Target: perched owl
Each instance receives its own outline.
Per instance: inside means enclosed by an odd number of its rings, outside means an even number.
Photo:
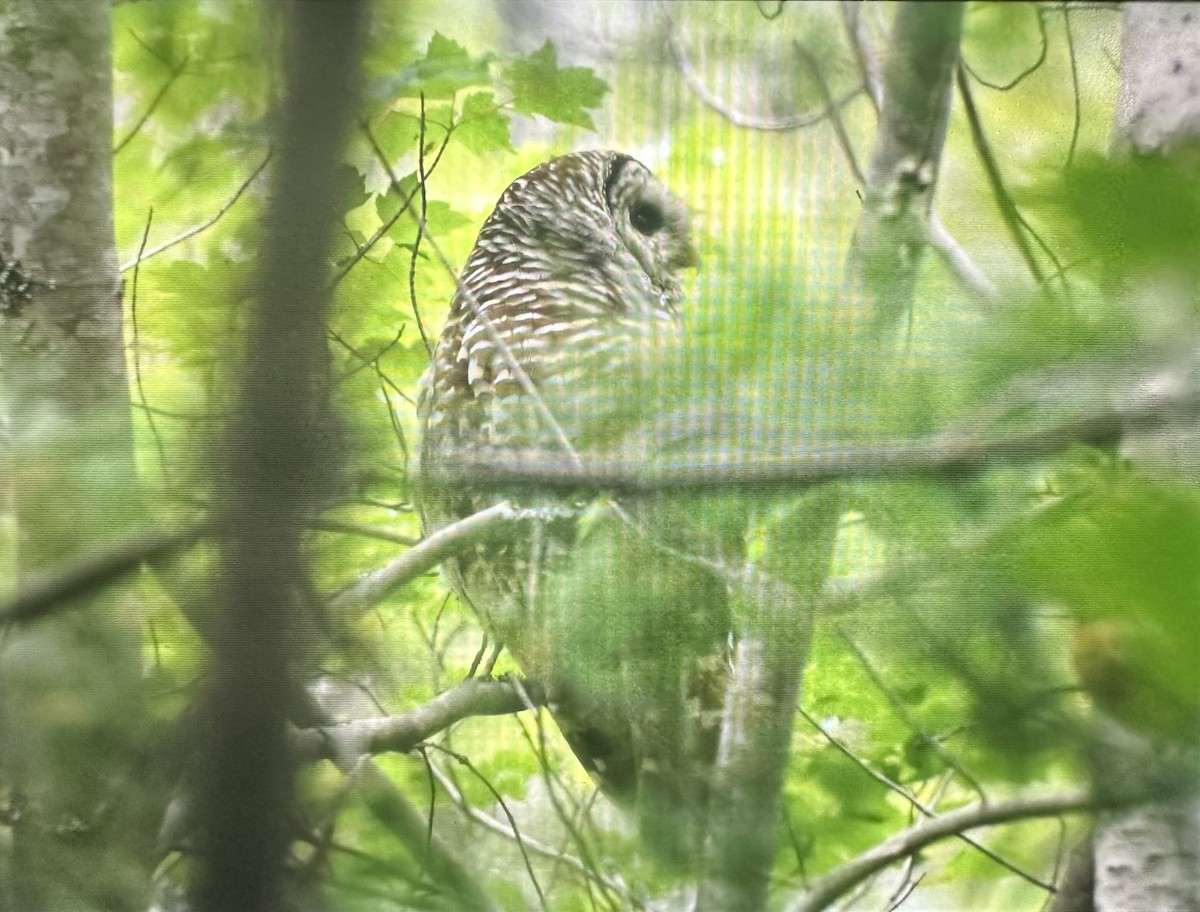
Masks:
[[[705,560],[688,560],[688,508],[661,497],[616,500],[597,490],[558,494],[470,485],[453,468],[455,459],[530,448],[567,458],[617,450],[654,422],[654,372],[678,335],[682,294],[677,274],[696,262],[686,210],[642,164],[624,153],[592,151],[565,155],[540,165],[510,184],[485,222],[463,271],[421,392],[423,523],[429,532],[505,498],[523,507],[553,507],[525,525],[515,539],[481,544],[446,563],[450,582],[530,677],[546,686],[553,716],[580,761],[617,802],[637,808],[644,836],[667,856],[683,860],[696,850],[702,829],[707,782],[717,744],[730,624],[724,585]]]

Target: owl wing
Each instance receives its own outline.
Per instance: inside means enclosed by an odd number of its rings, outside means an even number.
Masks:
[[[695,852],[703,826],[708,777],[716,751],[731,623],[723,580],[701,561],[688,560],[678,544],[697,545],[687,534],[691,506],[662,498],[614,501],[597,492],[580,491],[571,497],[506,491],[450,483],[426,513],[427,528],[469,514],[507,496],[521,506],[572,506],[583,518],[531,523],[515,540],[482,543],[446,564],[449,581],[511,653],[526,675],[547,687],[553,716],[574,753],[606,792],[623,805],[635,807],[645,839],[661,856],[682,864]],[[621,413],[623,425],[643,409],[627,401],[631,373],[645,364],[646,322],[598,326],[595,313],[565,309],[559,292],[542,284],[534,291],[514,292],[511,309],[490,305],[485,321],[467,301],[457,300],[437,352],[444,371],[425,385],[420,404],[427,426],[422,462],[433,464],[450,449],[518,451],[531,446],[546,455],[613,443],[606,416]]]

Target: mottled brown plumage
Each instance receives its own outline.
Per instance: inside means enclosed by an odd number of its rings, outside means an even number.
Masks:
[[[565,457],[620,446],[634,415],[644,441],[654,402],[628,399],[645,382],[681,326],[679,271],[695,263],[686,210],[638,161],[616,152],[583,152],[552,159],[511,183],[486,221],[465,266],[421,393],[423,518],[427,531],[443,526],[509,496],[521,506],[550,508],[544,520],[530,521],[515,540],[482,544],[446,563],[447,577],[529,676],[546,686],[555,718],[576,755],[611,795],[639,809],[644,829],[672,855],[693,848],[703,810],[706,775],[715,751],[729,622],[723,585],[699,563],[679,559],[676,508],[661,501],[611,501],[601,492],[581,491],[571,498],[469,486],[452,468],[457,454],[477,458],[491,449],[535,448]]]

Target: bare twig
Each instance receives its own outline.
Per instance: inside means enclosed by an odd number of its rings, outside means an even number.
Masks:
[[[291,738],[292,749],[298,760],[312,761],[322,759],[355,762],[361,757],[391,752],[408,752],[434,735],[469,717],[514,714],[545,703],[545,693],[538,684],[528,681],[519,687],[514,679],[487,680],[469,679],[440,694],[421,706],[400,715],[365,719],[295,731]]]
[[[920,737],[923,743],[936,753],[951,771],[959,776],[978,796],[982,802],[988,802],[988,796],[979,780],[935,738],[929,735],[911,716],[902,703],[885,683],[869,657],[856,641],[845,632],[840,625],[835,625],[834,630],[851,651],[874,685],[885,698],[893,711],[909,730]]]
[[[463,766],[480,782],[485,786],[501,809],[508,821],[524,863],[528,877],[535,890],[540,906],[545,912],[548,908],[543,890],[533,870],[524,841],[515,819],[503,797],[493,784],[471,761],[467,756],[436,744],[432,744],[428,747],[438,750]],[[433,778],[433,767],[430,763],[431,785]]]
[[[583,863],[598,874],[599,868],[593,858],[592,853],[582,831],[565,807],[556,787],[556,780],[548,755],[544,724],[541,712],[534,712],[533,719],[537,735],[536,743],[529,735],[523,723],[521,723],[521,730],[539,760],[540,771],[547,790],[547,795],[558,819],[563,825],[570,839],[575,843]],[[603,895],[609,902],[610,906],[616,907],[612,896],[606,890]],[[528,705],[533,709],[532,700]]]
[[[812,111],[786,118],[765,118],[736,110],[709,90],[697,73],[677,37],[674,20],[667,11],[669,3],[661,3],[660,7],[666,26],[666,35],[669,48],[679,71],[688,87],[702,103],[731,123],[742,128],[774,132],[792,131],[813,126],[825,120],[832,110],[844,106],[862,94],[863,86],[857,86],[826,105],[819,111]]]
[[[165,97],[171,87],[185,71],[190,59],[185,56],[173,69],[156,94],[151,100],[146,109],[123,138],[114,145],[113,152],[114,156],[120,153],[123,149],[139,132]]]
[[[911,791],[884,774],[874,769],[859,757],[808,713],[800,708],[799,714],[824,737],[832,746],[849,759],[865,773],[891,791],[899,795],[925,817],[933,819],[939,816],[932,807],[924,803]],[[969,845],[994,862],[1032,884],[1053,893],[1054,887],[1053,882],[1045,882],[966,834],[957,834],[957,838]]]
[[[490,341],[505,361],[515,380],[551,430],[561,450],[573,461],[578,462],[578,457],[573,446],[554,415],[503,337],[498,333],[488,315],[480,306],[474,294],[460,279],[434,237],[427,234],[427,240],[436,257],[446,272],[456,283],[456,291],[480,322]],[[368,125],[364,121],[360,126],[389,177],[393,188],[399,192],[399,183],[391,166]],[[424,229],[424,221],[411,212],[410,207],[406,207],[420,228]]]
[[[1044,17],[1048,10],[1032,7],[1038,23],[1040,39],[1040,48],[1038,57],[1034,62],[1017,74],[1008,83],[991,83],[984,79],[970,67],[969,63],[964,58],[963,65],[969,75],[982,85],[988,88],[999,91],[1009,91],[1041,67],[1045,62],[1048,52],[1049,42]],[[1067,14],[1066,3],[1060,7],[1065,17]]]
[[[376,539],[407,546],[415,546],[421,543],[421,539],[411,536],[393,532],[376,526],[324,517],[320,517],[311,526],[319,530]]]
[[[227,202],[210,218],[169,240],[147,250],[139,252],[138,256],[133,260],[121,265],[121,271],[125,272],[136,267],[141,263],[201,233],[214,225],[231,209],[267,166],[272,156],[270,149],[263,160],[252,173],[237,189]]]
[[[425,97],[423,91],[419,97],[420,105],[417,182],[420,199],[420,217],[417,221],[417,231],[411,251],[408,281],[411,307],[426,354],[431,357],[433,351],[421,317],[416,295],[415,279],[417,262],[420,254],[420,246],[424,236],[428,209],[425,162],[425,132],[426,128],[425,105]],[[389,176],[394,182],[394,176],[389,170]]]
[[[562,864],[617,895],[631,908],[646,910],[645,902],[635,895],[620,881],[594,870],[577,857],[549,846],[527,835],[518,835],[513,827],[472,806],[450,778],[434,766],[432,770],[435,779],[455,804],[472,820],[489,830],[508,839],[520,839],[528,851]]]
[[[153,217],[153,208],[149,208],[131,282],[130,307],[130,319],[132,334],[133,361],[135,384],[140,402],[145,408],[146,420],[154,440],[162,472],[165,479],[170,480],[170,473],[161,436],[154,418],[154,411],[149,406],[143,385],[140,334],[137,310],[138,288],[141,261],[146,245]]]
[[[1042,459],[1081,444],[1104,444],[1118,439],[1128,429],[1167,426],[1200,411],[1200,391],[1185,387],[1127,403],[1099,402],[1091,409],[1026,430],[982,431],[966,425],[921,438],[899,439],[872,444],[837,444],[800,449],[787,445],[776,455],[745,459],[740,452],[723,453],[714,445],[687,455],[652,461],[584,456],[577,462],[567,462],[552,452],[540,449],[475,451],[449,454],[439,471],[445,478],[466,477],[476,484],[525,485],[559,489],[594,488],[614,492],[767,490],[805,487],[842,478],[942,477],[983,470],[998,463]]]
[[[1022,226],[1020,213],[1006,188],[997,162],[984,132],[968,81],[965,68],[959,66],[956,76],[958,89],[964,106],[974,145],[1010,236],[1017,247],[1035,281],[1042,286],[1045,282],[1045,275],[1034,255]]]
[[[356,785],[365,803],[380,823],[421,862],[425,872],[441,890],[452,895],[456,903],[453,908],[469,912],[498,912],[497,906],[470,870],[442,838],[435,834],[428,836],[425,819],[393,785],[385,773],[374,763],[364,757],[353,769],[343,769]]]
[[[860,185],[865,185],[866,180],[839,110],[817,61],[806,47],[800,41],[793,41],[793,49],[807,69],[812,80],[817,87],[826,113],[834,130],[834,134],[843,152],[856,182]]]
[[[1079,80],[1078,63],[1070,17],[1070,9],[1065,5],[1062,10],[1063,23],[1072,80],[1073,113],[1071,138],[1065,162],[1065,167],[1069,168],[1073,165],[1081,127],[1081,88]]]
[[[944,226],[937,212],[931,212],[929,217],[928,238],[930,245],[940,256],[945,264],[966,288],[987,301],[996,302],[1001,300],[1000,292],[996,286]]]
[[[789,907],[789,912],[818,912],[827,908],[837,898],[866,878],[894,863],[917,853],[929,845],[979,827],[1064,814],[1087,812],[1096,806],[1095,796],[1088,792],[1070,792],[1061,794],[1016,799],[1004,802],[974,805],[934,818],[930,818],[870,849],[818,881],[800,900]]]
[[[412,202],[421,190],[421,182],[402,200],[396,212],[386,221],[357,249],[355,253],[334,276],[333,285],[337,285],[357,264],[388,232],[403,215],[408,212]],[[360,125],[365,133],[371,140],[376,154],[385,165],[392,186],[399,195],[400,186],[380,147],[374,140],[368,125],[363,121]],[[424,171],[426,179],[433,174],[447,147],[453,131],[449,130],[443,138],[442,142],[428,167]]]

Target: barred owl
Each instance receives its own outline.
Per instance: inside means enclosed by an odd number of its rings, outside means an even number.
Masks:
[[[630,392],[642,388],[680,328],[682,295],[678,273],[696,262],[686,210],[643,165],[626,154],[594,151],[566,155],[540,165],[509,185],[481,230],[463,273],[421,390],[423,522],[429,532],[507,497],[519,506],[558,508],[525,525],[517,537],[478,545],[446,563],[447,578],[529,677],[545,685],[553,717],[582,764],[614,800],[636,809],[644,836],[669,857],[693,854],[701,833],[708,774],[715,754],[730,624],[724,587],[710,568],[679,556],[686,509],[661,497],[615,500],[601,491],[578,491],[569,496],[467,485],[451,468],[457,454],[477,461],[491,453],[528,447],[566,457],[620,446],[631,415],[644,424],[654,402]]]

